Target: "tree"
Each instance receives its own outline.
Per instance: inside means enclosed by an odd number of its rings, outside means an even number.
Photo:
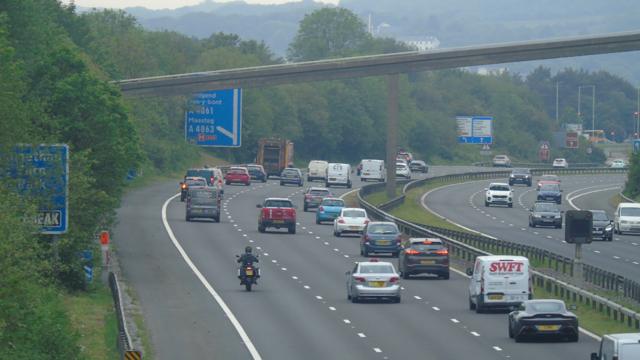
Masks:
[[[301,22],[298,32],[288,50],[288,58],[292,61],[304,61],[352,56],[364,52],[371,37],[365,30],[365,24],[352,12],[344,8],[338,7],[334,8],[323,8],[305,16]]]

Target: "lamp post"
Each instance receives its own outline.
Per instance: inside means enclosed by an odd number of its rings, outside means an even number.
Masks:
[[[592,89],[592,130],[591,137],[595,137],[595,97],[596,85],[581,85],[577,87],[579,91],[578,94],[578,116],[582,117],[581,110],[581,92],[582,88],[591,87]]]

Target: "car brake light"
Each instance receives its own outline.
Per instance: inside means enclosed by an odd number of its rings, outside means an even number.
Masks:
[[[215,183],[215,179],[216,178],[212,177],[210,179],[211,184],[214,184]]]
[[[345,222],[343,218],[339,218],[338,221],[338,223],[342,224],[346,223]]]
[[[420,251],[413,249],[407,249],[406,251],[405,249],[405,254],[410,255],[415,255],[420,254]]]
[[[321,212],[324,211],[323,206],[320,206],[318,210]]]
[[[372,262],[376,262],[380,261],[376,258],[373,258],[368,261]]]
[[[364,277],[354,276],[354,280],[358,282],[364,282],[367,280]]]
[[[440,255],[447,255],[449,254],[448,249],[444,248],[446,249],[440,249],[434,252],[435,254]]]
[[[395,283],[400,279],[397,277],[391,277],[389,280],[390,283]]]

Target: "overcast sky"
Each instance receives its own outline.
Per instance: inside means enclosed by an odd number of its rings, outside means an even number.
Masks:
[[[195,5],[206,1],[202,0],[75,0],[76,6],[88,7],[111,8],[120,8],[140,6],[152,9],[173,9],[186,6]],[[289,2],[293,2],[296,0],[245,0],[245,2],[255,4],[280,4]],[[318,2],[337,4],[339,0],[314,0]],[[216,2],[226,2],[233,1],[235,0],[216,0]],[[72,0],[62,0],[62,3],[68,4]]]

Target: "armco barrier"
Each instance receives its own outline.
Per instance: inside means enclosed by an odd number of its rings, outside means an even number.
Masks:
[[[116,275],[112,272],[110,272],[108,277],[109,285],[113,299],[117,319],[118,331],[117,346],[121,359],[125,359],[125,354],[130,354],[135,353],[140,354],[140,352],[133,349],[131,339],[127,329],[124,311],[122,305],[122,297],[118,281]]]
[[[368,213],[371,218],[395,222],[403,233],[416,237],[439,237],[445,241],[452,256],[464,260],[468,265],[472,264],[476,256],[493,254],[509,254],[527,256],[535,266],[550,268],[569,277],[573,276],[574,264],[572,259],[552,253],[546,250],[480,235],[408,222],[392,215],[364,200],[363,195],[382,190],[383,184],[365,185],[357,194],[359,203]],[[573,302],[583,304],[604,313],[611,318],[636,329],[640,329],[640,314],[607,299],[534,270],[531,275],[536,284],[557,295]],[[634,281],[613,273],[585,264],[582,269],[585,282],[640,302],[640,284]],[[414,181],[404,186],[405,192],[411,188],[435,181],[461,181],[493,178],[506,175],[508,171],[493,171],[482,173],[469,173],[443,176]],[[554,173],[571,174],[602,172],[621,172],[616,169],[582,168],[584,169],[561,169]],[[549,171],[537,169],[531,173],[537,174]]]

